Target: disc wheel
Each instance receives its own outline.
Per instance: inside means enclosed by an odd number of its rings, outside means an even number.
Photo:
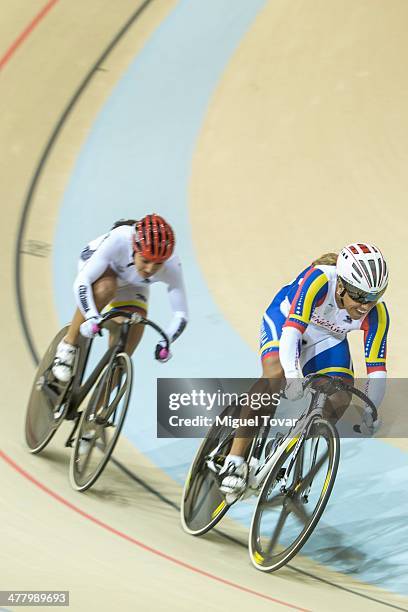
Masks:
[[[267,572],[275,571],[283,566],[303,547],[315,528],[329,499],[336,477],[340,453],[339,437],[336,429],[328,422],[322,419],[314,420],[308,435],[303,442],[290,469],[291,461],[297,449],[297,438],[289,442],[265,481],[258,499],[252,520],[249,536],[249,550],[251,561],[257,569]]]
[[[36,454],[45,448],[52,438],[64,418],[67,407],[62,406],[63,400],[68,395],[71,385],[61,385],[52,374],[51,369],[57,346],[61,340],[66,334],[68,327],[64,327],[55,337],[50,344],[39,364],[35,375],[27,406],[25,422],[25,439],[31,453]],[[61,410],[56,411],[57,405],[61,405]]]
[[[113,451],[118,439],[127,413],[132,383],[132,363],[127,353],[119,353],[111,366],[106,366],[95,386],[87,406],[82,413],[70,461],[70,481],[73,488],[79,491],[85,491],[93,485],[102,473]]]
[[[230,506],[226,501],[225,496],[220,490],[216,473],[209,466],[209,462],[217,468],[217,474],[223,463],[225,458],[228,454],[232,444],[234,430],[226,426],[221,427],[213,425],[199,448],[191,466],[184,486],[181,507],[181,522],[184,530],[191,535],[199,536],[204,534],[214,527],[226,513]],[[220,416],[225,416],[229,413],[228,409]]]

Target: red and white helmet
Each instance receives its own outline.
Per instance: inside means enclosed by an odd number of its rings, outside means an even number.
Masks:
[[[139,253],[147,260],[157,263],[162,263],[170,257],[174,251],[175,239],[174,233],[172,227],[167,223],[163,217],[153,213],[136,222],[135,227],[135,234],[133,238],[133,244],[135,252]]]
[[[378,298],[386,289],[388,282],[388,267],[384,258],[379,248],[373,245],[366,243],[354,243],[344,247],[339,254],[337,261],[337,274],[345,283],[346,287],[350,286],[365,294],[374,298]]]

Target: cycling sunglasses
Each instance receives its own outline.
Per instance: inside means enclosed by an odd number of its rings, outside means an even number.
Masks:
[[[363,304],[373,303],[377,301],[382,296],[385,291],[385,287],[381,292],[373,293],[368,293],[357,289],[348,283],[348,282],[341,279],[346,292],[352,300],[358,303]]]

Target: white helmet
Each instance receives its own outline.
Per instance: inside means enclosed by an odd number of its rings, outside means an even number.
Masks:
[[[354,288],[354,294],[367,295],[368,301],[371,296],[373,301],[379,298],[384,292],[388,283],[388,267],[381,252],[376,246],[366,243],[353,243],[343,248],[340,253],[337,260],[337,274],[345,284],[345,288],[348,292],[349,287]]]

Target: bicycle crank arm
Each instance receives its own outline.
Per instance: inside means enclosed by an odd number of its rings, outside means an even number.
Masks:
[[[79,419],[78,417],[75,421],[74,426],[72,430],[65,443],[65,447],[67,447],[71,448],[73,445],[75,438],[75,434],[79,424]]]

